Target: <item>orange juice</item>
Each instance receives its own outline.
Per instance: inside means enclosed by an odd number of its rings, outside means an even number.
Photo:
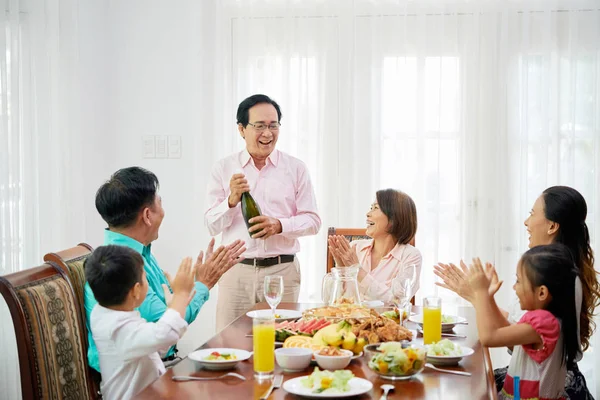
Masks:
[[[429,344],[441,341],[441,308],[427,308],[427,307],[423,309],[423,338],[424,344]]]
[[[253,329],[254,367],[255,373],[262,374],[270,374],[274,371],[275,367],[274,353],[275,347],[275,332],[273,319],[270,323],[258,324],[255,322]]]

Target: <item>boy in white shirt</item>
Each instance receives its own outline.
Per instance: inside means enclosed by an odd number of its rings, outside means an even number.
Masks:
[[[97,347],[102,375],[101,391],[105,400],[122,399],[130,399],[165,372],[165,368],[158,352],[167,350],[180,339],[188,325],[184,319],[187,307],[193,295],[195,271],[191,258],[184,258],[172,283],[173,296],[168,309],[156,323],[148,323],[135,308],[140,306],[147,294],[148,286],[143,259],[139,253],[125,246],[108,245],[99,247],[89,256],[85,263],[85,276],[98,303],[94,308],[90,317],[90,325],[93,337]]]

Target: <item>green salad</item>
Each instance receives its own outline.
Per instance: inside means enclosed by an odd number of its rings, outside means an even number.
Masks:
[[[354,376],[352,372],[348,370],[337,370],[333,372],[327,371],[322,371],[316,366],[314,372],[301,380],[301,384],[306,388],[311,389],[312,393],[343,393],[350,390],[349,382]]]
[[[420,371],[423,367],[426,354],[424,348],[409,347],[403,349],[401,343],[395,342],[387,342],[381,344],[377,349],[382,352],[374,355],[368,364],[371,369],[382,374],[400,376],[412,375]]]
[[[441,320],[442,323],[453,323],[455,322],[455,318],[452,316],[446,315],[442,315]]]
[[[444,339],[436,343],[431,344],[428,346],[427,355],[432,356],[462,356],[463,352],[460,346],[447,339]]]

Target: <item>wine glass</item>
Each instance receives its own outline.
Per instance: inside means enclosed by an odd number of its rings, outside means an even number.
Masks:
[[[284,284],[282,275],[271,275],[265,276],[264,285],[264,295],[267,302],[270,306],[272,310],[273,316],[275,316],[275,311],[277,306],[281,301],[284,289]]]
[[[412,288],[417,279],[416,264],[409,264],[402,267],[402,270],[393,278],[391,288],[392,289],[393,301],[398,309],[400,323],[403,324],[404,311],[409,317],[411,309],[411,305],[410,301],[413,295]]]

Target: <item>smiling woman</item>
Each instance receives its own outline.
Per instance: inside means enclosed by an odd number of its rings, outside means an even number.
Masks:
[[[419,287],[419,278],[422,260],[421,252],[410,244],[416,233],[417,227],[417,216],[416,207],[412,199],[405,193],[393,189],[377,190],[375,201],[366,215],[367,234],[372,240],[355,240],[351,245],[344,236],[331,235],[328,241],[330,250],[338,267],[345,267],[360,264],[358,276],[359,282],[359,288],[364,299],[389,301],[392,297],[391,288],[393,279],[405,277],[412,282],[409,299],[415,294]],[[414,280],[409,275],[413,274],[412,264],[416,275]]]

